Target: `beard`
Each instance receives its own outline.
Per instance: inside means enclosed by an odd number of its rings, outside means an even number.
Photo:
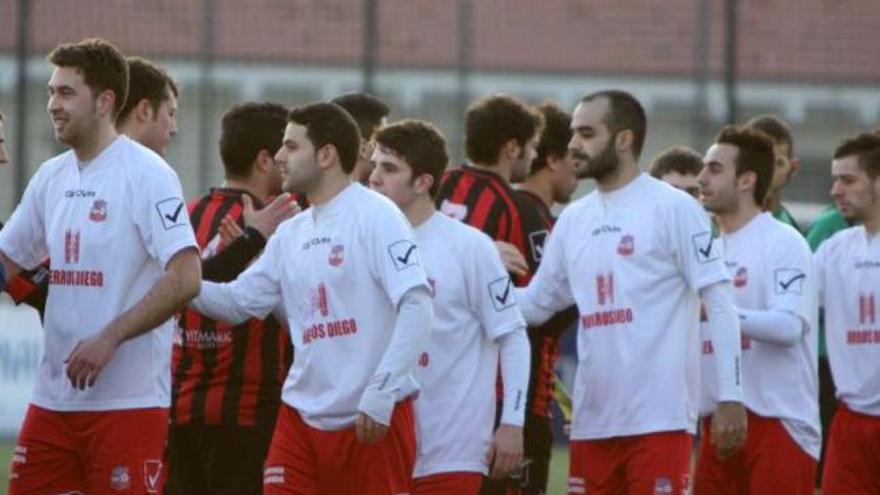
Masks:
[[[585,152],[578,150],[572,151],[573,158],[584,165],[577,170],[577,179],[589,178],[600,181],[612,175],[618,171],[619,167],[619,160],[611,144],[614,140],[616,136],[612,136],[609,140],[606,146],[595,158],[591,157]]]

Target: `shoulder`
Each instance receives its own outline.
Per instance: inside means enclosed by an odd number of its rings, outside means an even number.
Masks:
[[[40,165],[31,179],[35,184],[50,182],[52,179],[62,173],[64,169],[70,166],[76,166],[76,159],[73,151],[69,150],[47,160]]]
[[[823,246],[827,246],[826,249],[830,251],[838,251],[847,246],[851,245],[857,236],[863,233],[863,226],[853,226],[836,232],[823,243]]]
[[[768,239],[781,250],[789,253],[798,252],[809,256],[811,251],[806,240],[800,232],[794,227],[789,224],[781,222],[772,217],[766,218],[767,228],[763,230],[768,234]]]
[[[179,183],[176,171],[159,155],[152,150],[125,136],[121,136],[115,154],[121,165],[128,173],[129,178],[135,180],[140,184],[170,178]]]

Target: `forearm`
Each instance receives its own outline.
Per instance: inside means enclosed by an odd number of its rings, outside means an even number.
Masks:
[[[518,306],[522,313],[523,317],[530,326],[539,326],[545,323],[554,315],[555,311],[551,308],[546,308],[536,304],[529,291],[529,287],[514,288]]]
[[[703,289],[700,293],[706,308],[708,319],[707,325],[710,339],[712,340],[714,349],[714,361],[718,383],[719,401],[727,401],[742,402],[741,371],[741,334],[738,316],[735,309],[733,291],[730,282],[719,282]]]
[[[244,308],[238,304],[231,283],[219,283],[206,281],[202,283],[202,289],[199,295],[190,302],[189,306],[196,311],[206,316],[215,320],[223,321],[234,324],[239,324],[252,317],[259,316],[250,313]]]
[[[526,392],[528,388],[531,352],[525,328],[521,327],[516,330],[506,334],[497,339],[499,347],[501,372],[503,379],[504,396],[501,423],[516,426],[523,426],[525,417]]]
[[[787,346],[794,345],[802,338],[805,327],[804,323],[799,317],[792,313],[780,310],[772,310],[761,311],[744,309],[740,308],[739,311],[742,333],[758,341]]]
[[[258,230],[252,227],[247,227],[242,235],[237,238],[224,249],[214,256],[202,261],[202,280],[217,282],[228,282],[234,280],[240,273],[244,271],[252,260],[257,257],[266,244],[266,239]]]
[[[367,414],[378,422],[386,425],[390,424],[390,420],[396,398],[396,393],[400,388],[405,378],[414,370],[418,356],[427,347],[433,314],[431,300],[426,288],[419,287],[408,291],[401,299],[396,321],[388,347],[374,375],[370,378],[359,405],[359,410]]]
[[[103,331],[111,335],[116,342],[121,343],[148,332],[170,318],[200,291],[201,277],[198,254],[193,249],[187,249],[174,256],[165,272],[141,300],[110,323]]]

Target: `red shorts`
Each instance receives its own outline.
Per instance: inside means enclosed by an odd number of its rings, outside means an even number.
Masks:
[[[748,432],[745,447],[728,459],[719,460],[710,440],[711,418],[704,419],[702,426],[702,437],[694,482],[694,495],[779,495],[813,495],[817,461],[801,448],[792,438],[778,418],[765,418],[748,411]]]
[[[570,443],[570,475],[568,483],[568,495],[586,494],[595,495],[651,494],[676,495],[686,492],[689,482],[689,465],[693,439],[690,434],[682,431],[674,431],[598,440],[577,440]]]
[[[13,456],[10,477],[10,495],[54,494],[81,491],[90,495],[157,494],[163,491],[162,459],[167,435],[169,414],[167,409],[158,408],[88,412],[57,412],[30,405],[17,441]]]
[[[389,429],[380,442],[366,445],[357,440],[354,427],[336,431],[323,431],[308,426],[296,410],[283,403],[280,409],[264,470],[263,495],[314,495],[333,494],[394,495],[410,493],[416,454],[415,427],[412,400],[406,399],[395,406]]]
[[[840,402],[832,423],[825,458],[822,489],[824,495],[872,495],[880,493],[880,417],[862,414],[852,411]]]
[[[477,495],[480,491],[483,479],[482,473],[468,472],[449,472],[430,475],[414,479],[412,495],[447,495],[451,494],[462,495]]]

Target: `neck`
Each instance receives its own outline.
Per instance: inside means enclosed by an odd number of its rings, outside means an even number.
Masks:
[[[434,203],[428,195],[424,195],[419,197],[402,210],[413,228],[417,227],[429,219],[436,210]]]
[[[341,172],[341,170],[336,170],[337,173],[327,172],[324,174],[314,190],[306,194],[309,203],[316,206],[329,202],[331,200],[352,183],[349,177]]]
[[[271,192],[262,184],[252,176],[244,179],[240,178],[231,178],[227,177],[224,181],[222,187],[242,190],[246,191],[258,199],[261,203],[265,203]]]
[[[862,219],[863,225],[867,233],[871,236],[873,236],[880,232],[880,208],[874,208],[869,215]]]
[[[520,187],[520,189],[531,193],[540,198],[543,203],[549,208],[553,206],[553,186],[551,182],[547,180],[542,180],[542,172],[538,172],[537,174],[529,176]]]
[[[765,201],[765,209],[768,211],[773,212],[780,207],[781,203],[781,190],[778,190],[769,192]]]
[[[95,132],[91,134],[74,148],[74,152],[80,162],[84,162],[92,160],[96,157],[108,146],[115,140],[118,135],[111,123],[106,125],[102,122],[97,128]]]
[[[621,159],[617,169],[607,176],[596,180],[596,184],[598,189],[603,192],[611,192],[619,189],[627,185],[638,177],[641,173],[635,161],[629,160]]]
[[[736,231],[748,223],[754,218],[761,213],[761,209],[755,202],[751,201],[741,201],[737,207],[733,211],[716,215],[721,231],[728,234]]]
[[[496,164],[492,165],[482,163],[478,163],[474,162],[472,166],[477,169],[487,171],[493,173],[500,176],[506,183],[510,183],[511,172],[509,164],[502,162],[497,162]]]

